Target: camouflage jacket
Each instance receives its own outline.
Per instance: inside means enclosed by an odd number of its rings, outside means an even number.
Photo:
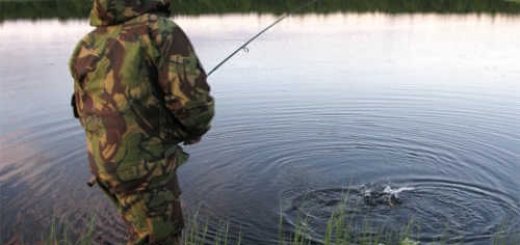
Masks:
[[[155,161],[163,158],[179,149],[178,143],[200,137],[208,131],[214,112],[214,102],[209,93],[210,89],[206,81],[206,75],[185,33],[174,23],[167,18],[169,9],[169,0],[94,0],[89,23],[96,28],[82,39],[74,50],[70,63],[70,68],[74,81],[73,107],[86,132],[89,160],[95,174],[100,171],[108,174],[112,171],[125,166],[134,167],[143,162]]]

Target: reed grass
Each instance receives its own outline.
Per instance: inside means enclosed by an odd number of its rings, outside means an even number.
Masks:
[[[365,218],[361,226],[348,217],[344,201],[331,215],[326,224],[324,233],[313,237],[313,233],[308,223],[308,217],[300,217],[294,228],[289,231],[284,231],[284,219],[280,214],[278,237],[278,245],[311,245],[315,244],[332,245],[387,245],[391,244],[406,245],[420,245],[412,238],[417,236],[421,226],[412,220],[405,226],[398,229],[390,229],[371,223]],[[198,212],[189,217],[183,237],[184,245],[205,245],[209,244],[220,245],[242,245],[242,230],[235,234],[231,234],[231,228],[229,222],[217,221],[217,230],[210,230],[210,222],[208,218],[202,219]],[[96,219],[92,218],[88,223],[84,232],[74,239],[67,226],[55,218],[51,223],[46,237],[42,237],[40,244],[53,245],[86,245],[93,244],[96,225]],[[491,240],[491,244],[498,245],[520,244],[520,237],[513,237],[505,231],[507,227],[505,223],[495,234]],[[436,242],[440,244],[452,244],[445,233],[446,237]],[[29,244],[22,240],[19,244]]]

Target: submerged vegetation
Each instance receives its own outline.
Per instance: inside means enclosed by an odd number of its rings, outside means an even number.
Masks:
[[[395,14],[404,13],[453,13],[520,14],[520,4],[513,1],[495,0],[323,0],[302,11],[310,13],[357,12],[361,13],[372,12],[379,12]],[[282,13],[294,9],[302,4],[303,0],[289,0],[285,1],[273,0],[189,0],[172,0],[172,13],[186,15],[211,14],[240,13]],[[23,0],[19,1],[9,0],[0,0],[0,20],[53,18],[68,19],[79,19],[88,17],[91,1],[81,0]]]

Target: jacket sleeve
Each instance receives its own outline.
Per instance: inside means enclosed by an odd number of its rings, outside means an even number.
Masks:
[[[159,54],[157,65],[158,78],[159,86],[162,91],[163,101],[166,107],[173,115],[182,128],[188,134],[185,140],[198,138],[204,134],[209,130],[211,121],[214,115],[214,101],[210,94],[210,88],[207,82],[207,76],[198,59],[191,44],[186,35],[181,29],[169,20],[165,25],[163,31],[159,32],[155,39]]]
[[[78,101],[76,97],[79,91],[78,78],[79,80],[78,75],[75,68],[76,66],[76,60],[81,48],[81,43],[82,45],[83,41],[82,39],[74,49],[69,61],[69,69],[72,79],[73,77],[74,83],[74,89],[72,94],[70,103],[74,118],[79,119],[80,117],[77,103]]]

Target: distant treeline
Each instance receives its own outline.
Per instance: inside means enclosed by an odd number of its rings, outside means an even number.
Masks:
[[[356,12],[362,13],[369,12],[379,12],[395,14],[404,13],[453,13],[520,14],[520,4],[502,0],[322,0],[302,12],[309,13]],[[240,13],[282,13],[296,8],[307,1],[301,0],[177,0],[172,0],[172,13],[186,15],[211,14]],[[0,20],[19,19],[30,19],[53,18],[67,19],[74,18],[87,18],[92,0],[35,0],[31,1],[21,0],[0,0]]]

